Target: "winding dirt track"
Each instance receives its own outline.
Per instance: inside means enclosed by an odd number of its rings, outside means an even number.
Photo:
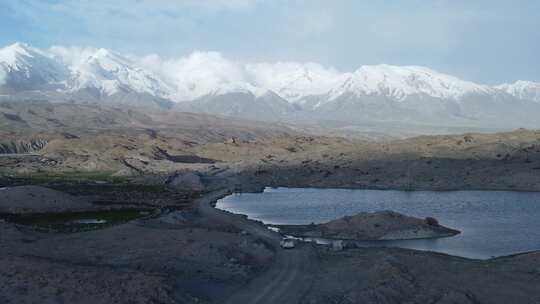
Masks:
[[[287,304],[299,303],[304,294],[308,291],[312,283],[312,274],[317,267],[316,256],[312,246],[308,244],[299,244],[296,249],[284,250],[279,247],[279,242],[281,239],[281,235],[268,229],[259,223],[248,220],[244,217],[236,216],[224,211],[216,209],[211,205],[215,200],[229,193],[227,190],[221,190],[209,194],[194,202],[198,209],[204,216],[211,217],[213,220],[233,225],[240,229],[244,230],[263,239],[278,248],[274,263],[268,270],[233,295],[228,299],[224,299],[224,303],[231,304],[255,304],[274,303]]]

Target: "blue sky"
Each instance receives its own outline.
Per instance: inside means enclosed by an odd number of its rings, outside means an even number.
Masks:
[[[313,61],[345,71],[351,71],[364,64],[422,65],[469,80],[492,84],[520,79],[540,81],[540,1],[507,1],[383,0],[379,1],[343,0],[132,0],[0,0],[0,45],[6,45],[16,41],[26,42],[37,47],[47,48],[52,45],[105,47],[124,53],[143,55],[154,53],[166,58],[184,56],[195,50],[217,51],[230,58],[243,62],[258,61]]]

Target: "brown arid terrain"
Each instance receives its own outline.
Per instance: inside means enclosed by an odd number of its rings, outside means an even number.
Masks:
[[[230,177],[255,179],[266,185],[272,185],[363,188],[425,189],[489,189],[540,190],[540,131],[523,130],[494,134],[473,134],[418,137],[404,140],[372,142],[335,137],[320,137],[303,134],[281,125],[250,121],[238,121],[197,114],[120,109],[96,105],[0,103],[0,143],[2,174],[15,176],[92,175],[105,178],[142,176],[146,183],[153,183],[153,178],[168,178],[172,173],[195,172],[201,177],[212,178]]]
[[[55,104],[40,102],[0,103],[0,237],[0,303],[510,303],[540,303],[540,255],[536,252],[480,261],[399,248],[360,248],[335,252],[324,246],[301,242],[293,251],[279,248],[280,234],[267,229],[262,223],[212,208],[216,200],[235,191],[260,191],[266,186],[327,187],[417,190],[491,189],[540,192],[540,131],[518,130],[506,133],[427,136],[405,139],[366,141],[350,138],[310,135],[286,125],[236,120],[208,115],[113,107],[105,105]],[[117,216],[108,223],[89,230],[74,228],[64,229],[32,220],[44,215],[65,218],[70,212],[137,212],[128,216]]]

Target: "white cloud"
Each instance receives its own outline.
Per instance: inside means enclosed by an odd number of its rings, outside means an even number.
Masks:
[[[246,63],[236,62],[226,58],[218,52],[206,52],[196,51],[188,56],[175,59],[164,60],[157,55],[149,55],[136,60],[142,66],[159,75],[169,83],[177,88],[178,95],[176,100],[186,100],[195,98],[218,90],[241,89],[250,91],[256,94],[263,94],[268,89],[273,90],[289,100],[293,100],[297,97],[306,94],[322,94],[326,92],[339,81],[343,79],[344,75],[333,68],[327,68],[319,64],[313,63],[282,62],[272,63]]]
[[[85,48],[79,47],[70,47],[56,46],[52,46],[49,51],[53,56],[60,60],[67,65],[78,65],[85,61],[89,57],[93,55],[99,49],[89,47]]]
[[[115,56],[115,60],[119,60],[135,67],[139,67],[150,72],[155,75],[169,87],[174,88],[174,92],[172,98],[179,101],[186,100],[190,100],[207,94],[221,87],[229,86],[232,84],[243,84],[247,82],[246,72],[242,64],[234,62],[225,58],[218,52],[203,52],[197,51],[192,53],[188,56],[169,59],[163,59],[158,55],[154,54],[141,57],[133,55],[122,56],[107,50],[90,47],[71,47],[53,46],[48,50],[51,54],[73,70],[79,73],[88,68],[86,65],[89,57],[94,56],[99,52],[107,52]]]
[[[248,78],[245,70],[242,64],[234,62],[225,58],[219,52],[204,52],[196,51],[186,57],[182,57],[175,59],[163,60],[157,55],[146,56],[138,60],[139,64],[144,67],[161,76],[168,83],[177,88],[177,95],[175,99],[180,100],[191,99],[205,95],[217,89],[231,85],[244,85],[249,84]]]

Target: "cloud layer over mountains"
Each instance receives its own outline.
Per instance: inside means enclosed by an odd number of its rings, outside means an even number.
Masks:
[[[106,49],[55,46],[46,51],[36,49],[21,43],[16,43],[0,50],[1,77],[5,79],[12,70],[23,69],[28,72],[45,72],[38,69],[55,65],[62,65],[52,68],[56,70],[65,69],[65,85],[71,91],[91,87],[97,88],[109,95],[116,93],[118,88],[125,85],[136,91],[145,92],[176,101],[184,101],[196,99],[209,94],[220,94],[241,91],[261,95],[265,94],[268,90],[273,91],[289,102],[297,102],[306,96],[325,95],[340,95],[345,90],[367,95],[380,94],[400,100],[414,94],[425,94],[432,97],[457,99],[468,93],[493,93],[497,91],[504,91],[519,98],[540,101],[537,91],[538,83],[524,81],[496,86],[483,85],[461,80],[455,77],[437,72],[425,67],[380,65],[359,67],[356,71],[342,73],[333,68],[314,63],[281,62],[273,63],[247,63],[237,62],[226,58],[217,52],[208,52],[196,51],[187,56],[170,59],[163,59],[156,55],[141,57],[121,55]]]
[[[135,105],[155,104],[179,110],[200,112],[254,119],[277,120],[335,120],[358,123],[362,122],[429,124],[449,126],[511,127],[520,126],[540,126],[536,118],[540,113],[540,84],[524,81],[496,86],[484,85],[462,80],[424,67],[381,65],[363,66],[352,72],[343,72],[314,63],[279,62],[275,63],[243,63],[228,59],[217,52],[194,52],[187,56],[174,59],[163,59],[156,55],[142,57],[124,56],[106,49],[53,47],[47,50],[39,50],[20,42],[0,49],[0,94],[9,99],[35,98],[37,93],[43,98],[54,101],[69,100],[79,102],[111,102]]]

